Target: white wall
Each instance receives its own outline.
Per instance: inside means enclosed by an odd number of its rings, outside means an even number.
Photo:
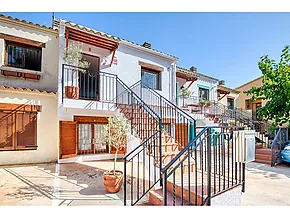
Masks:
[[[217,101],[217,89],[218,81],[217,81],[203,77],[199,77],[197,81],[193,82],[193,83],[189,88],[189,89],[192,93],[193,96],[199,96],[199,89],[198,85],[202,85],[205,86],[210,87],[209,96],[209,100],[212,101]],[[178,88],[178,93],[179,93],[181,86],[188,87],[188,85],[192,82],[190,81],[185,82],[187,81],[185,79],[177,78]]]
[[[11,86],[43,90],[52,91],[57,92],[57,80],[58,58],[58,43],[57,32],[48,31],[40,30],[23,25],[19,24],[19,25],[7,23],[0,20],[0,33],[2,33],[24,38],[46,43],[46,47],[42,49],[42,63],[41,72],[36,71],[32,71],[33,73],[37,73],[41,75],[41,79],[39,81],[35,80],[10,77],[0,75],[0,85]],[[0,38],[0,70],[3,66],[4,62],[4,55],[5,51],[4,40]],[[21,71],[15,67],[14,70]]]
[[[83,44],[83,52],[92,55],[100,57],[100,71],[110,73],[118,76],[126,85],[130,86],[137,82],[141,80],[141,67],[138,62],[141,61],[161,67],[164,69],[161,73],[161,80],[162,90],[158,92],[166,98],[175,101],[175,77],[176,65],[173,61],[157,55],[150,54],[130,46],[126,44],[120,43],[118,48],[115,53],[115,57],[117,60],[117,64],[113,64],[110,68],[110,63],[112,58],[112,54],[107,50],[90,45],[86,44]],[[62,72],[63,56],[65,48],[66,42],[64,35],[65,29],[62,20],[59,31],[59,54],[60,52],[59,61],[59,73]],[[66,108],[67,106],[62,107],[62,86],[61,73],[59,75],[58,93],[59,99],[59,118],[61,119],[64,117],[62,108]],[[82,104],[78,104],[79,100],[72,100],[76,102],[75,104],[75,108],[84,108]],[[97,117],[98,112],[95,109],[95,113]],[[73,41],[69,40],[69,44]],[[114,89],[115,87],[111,88]]]
[[[38,113],[37,118],[37,143],[38,147],[37,150],[17,151],[0,151],[0,165],[13,164],[36,163],[48,162],[52,162],[56,161],[58,157],[59,133],[59,129],[57,115],[58,108],[57,107],[57,100],[55,94],[42,94],[32,93],[13,91],[6,91],[0,90],[0,103],[31,104],[42,105],[42,111]]]

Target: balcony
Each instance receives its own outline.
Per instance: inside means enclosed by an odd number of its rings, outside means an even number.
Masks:
[[[74,66],[64,64],[62,67],[62,102],[65,107],[81,108],[90,109],[110,109],[114,104],[116,98],[117,88],[117,76],[113,74],[102,72],[97,70],[87,69],[82,68]]]

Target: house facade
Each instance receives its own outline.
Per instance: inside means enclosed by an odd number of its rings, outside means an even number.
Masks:
[[[58,111],[57,103],[58,59],[58,36],[57,32],[51,28],[30,23],[1,15],[0,18],[0,165],[27,163],[52,162],[58,160],[58,121],[57,117]]]
[[[138,45],[129,41],[125,40],[70,22],[62,20],[55,20],[55,29],[57,29],[59,34],[59,41],[58,68],[59,72],[58,79],[58,117],[60,124],[60,159],[76,157],[84,157],[76,155],[95,154],[95,156],[90,155],[90,158],[104,159],[113,158],[113,153],[104,141],[103,134],[103,129],[107,122],[107,118],[119,114],[115,106],[116,99],[122,92],[125,86],[129,87],[140,81],[171,101],[175,101],[176,67],[177,58],[152,49],[150,43],[147,42],[142,45]],[[76,66],[69,66],[64,59],[64,55],[67,49],[75,42],[81,43],[83,58],[90,63],[88,72]],[[146,103],[146,97],[142,98]]]
[[[217,92],[218,102],[223,105],[231,109],[237,108],[237,100],[239,97],[240,92],[234,89],[229,88],[225,86],[224,87],[223,80],[217,87]]]
[[[177,91],[177,97],[178,105],[181,106],[185,106],[185,104],[199,104],[200,100],[201,99],[206,101],[217,102],[218,99],[217,94],[217,88],[219,81],[218,79],[199,73],[196,72],[196,68],[191,66],[190,70],[184,68],[178,67],[177,66],[177,71],[176,75],[177,79],[177,83],[176,87]],[[191,94],[189,97],[185,98],[181,95],[181,90],[184,88],[188,88]]]
[[[253,86],[259,87],[262,86],[263,82],[262,80],[262,76],[261,76],[240,86],[236,88],[236,90],[240,91],[239,97],[237,99],[237,106],[242,109],[251,112],[254,118],[256,118],[256,113],[258,108],[261,107],[265,106],[266,102],[266,100],[258,99],[255,101],[250,101],[251,97],[251,95],[248,95],[243,92],[250,90]]]

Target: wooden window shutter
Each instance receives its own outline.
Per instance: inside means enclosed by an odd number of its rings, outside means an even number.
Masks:
[[[77,155],[77,122],[73,121],[60,121],[60,156],[61,158],[65,158],[72,157]]]
[[[12,150],[13,148],[13,141],[14,136],[13,131],[14,123],[14,118],[11,114],[4,112],[0,112],[0,150]]]
[[[29,148],[34,149],[37,147],[37,113],[33,112],[25,112],[23,113],[16,113],[16,150],[29,149]]]

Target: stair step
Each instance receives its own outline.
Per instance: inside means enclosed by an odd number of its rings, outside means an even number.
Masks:
[[[159,190],[153,190],[149,192],[149,203],[153,205],[159,206],[163,205],[163,190],[161,189],[157,189]],[[172,193],[168,192],[167,193],[167,198],[168,206],[174,206],[172,205],[178,206],[182,206],[182,200],[180,197],[175,196],[175,204],[173,204],[174,197]],[[184,205],[186,203],[184,202],[183,202]]]
[[[271,161],[271,155],[260,154],[256,154],[255,157],[255,159],[262,160]]]
[[[265,160],[255,159],[254,162],[264,164],[271,165],[271,160],[269,161],[270,160]]]
[[[260,148],[255,150],[255,154],[270,155],[271,155],[271,149],[267,148]]]

